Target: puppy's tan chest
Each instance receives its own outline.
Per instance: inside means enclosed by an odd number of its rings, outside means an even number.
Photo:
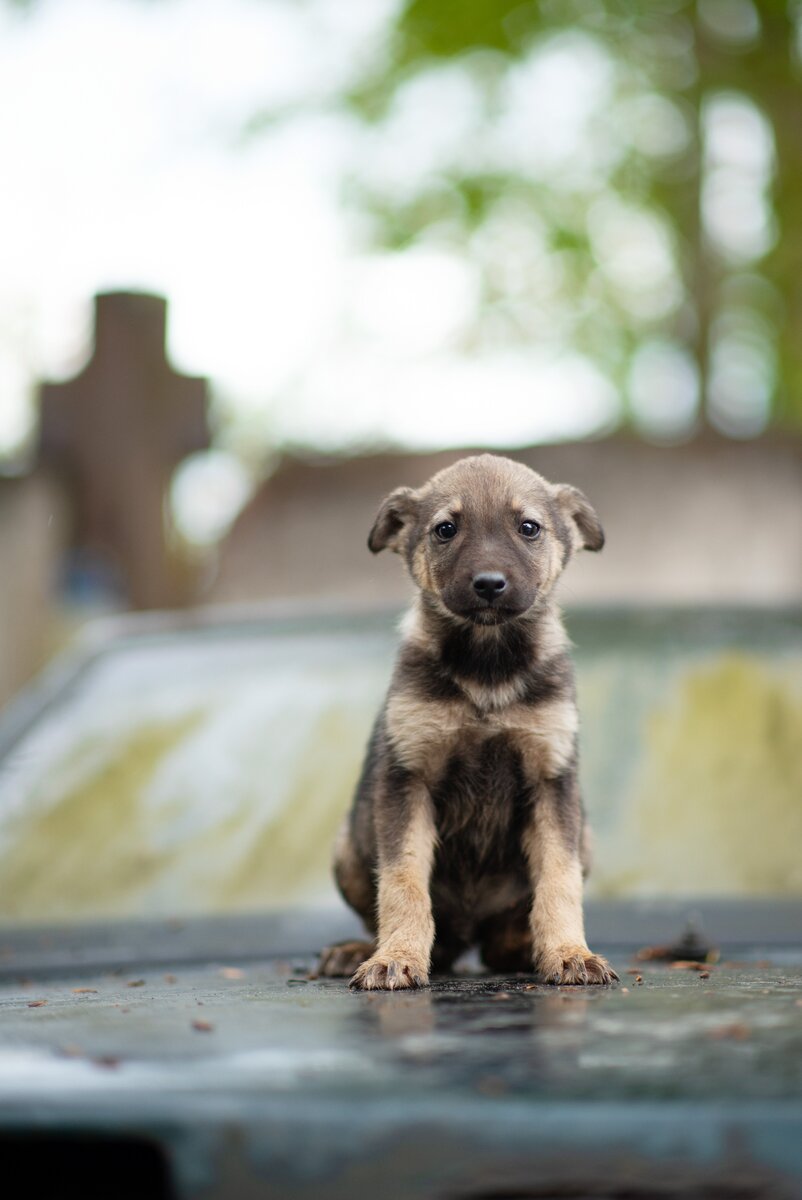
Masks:
[[[519,756],[524,773],[531,778],[558,776],[572,761],[578,724],[576,706],[571,697],[555,698],[536,705],[513,704],[497,710],[481,711],[470,703],[461,701],[438,701],[407,694],[391,697],[387,712],[387,733],[394,751],[402,765],[422,779],[430,787],[434,787],[442,777],[448,765],[458,758],[469,761],[477,757],[486,743],[502,739]]]

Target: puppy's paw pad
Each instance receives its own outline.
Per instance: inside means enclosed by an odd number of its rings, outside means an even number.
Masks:
[[[373,954],[375,947],[374,942],[352,940],[334,944],[321,951],[317,968],[317,974],[322,977],[349,977]]]
[[[558,985],[606,985],[618,980],[618,975],[604,958],[593,954],[587,948],[576,946],[566,946],[541,954],[538,960],[538,970],[545,982]]]
[[[406,959],[376,954],[361,965],[355,973],[349,986],[355,990],[397,990],[421,987],[428,984],[428,973],[422,965]]]

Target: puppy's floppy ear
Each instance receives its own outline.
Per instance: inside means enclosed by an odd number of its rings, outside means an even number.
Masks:
[[[400,487],[388,495],[382,504],[368,538],[368,547],[374,554],[388,547],[397,553],[400,548],[400,535],[406,523],[414,517],[417,505],[415,492],[410,487]]]
[[[564,517],[568,522],[574,550],[582,548],[593,551],[601,550],[605,541],[605,536],[597,514],[585,495],[577,488],[567,484],[562,484],[555,487],[555,498]]]

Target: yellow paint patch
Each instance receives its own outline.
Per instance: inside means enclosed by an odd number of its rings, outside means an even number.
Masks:
[[[129,912],[132,901],[163,868],[165,855],[155,850],[141,796],[164,757],[198,723],[199,716],[193,715],[167,722],[135,728],[93,772],[67,787],[62,795],[44,804],[34,794],[13,823],[3,857],[0,891],[0,918],[57,920],[84,915],[101,917]],[[94,747],[88,744],[77,748],[74,758],[90,757]]]
[[[653,894],[798,894],[802,892],[802,695],[790,674],[746,654],[731,653],[710,665],[687,672],[670,702],[646,721],[642,764],[617,832],[609,833],[594,865],[596,895]]]
[[[307,752],[290,780],[281,784],[287,788],[286,797],[273,820],[264,825],[244,856],[214,892],[213,907],[223,910],[246,910],[264,906],[280,908],[331,887],[333,847],[337,833],[350,802],[358,775],[364,735],[346,710],[333,707],[323,712],[311,727]],[[207,851],[214,854],[212,842]],[[273,782],[265,779],[265,787]]]

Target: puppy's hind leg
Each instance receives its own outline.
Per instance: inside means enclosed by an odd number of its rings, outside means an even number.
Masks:
[[[335,848],[334,875],[339,889],[343,897],[362,919],[367,929],[372,933],[375,928],[376,888],[372,873],[356,852],[350,834],[350,822],[347,818],[340,831]],[[334,944],[322,949],[317,967],[317,974],[326,977],[351,977],[363,963],[374,953],[376,946],[375,940],[363,940],[353,939]]]
[[[345,977],[350,978],[365,961],[374,953],[376,946],[375,941],[366,941],[352,940],[332,944],[321,951],[316,973],[320,976],[327,977],[341,978]]]

